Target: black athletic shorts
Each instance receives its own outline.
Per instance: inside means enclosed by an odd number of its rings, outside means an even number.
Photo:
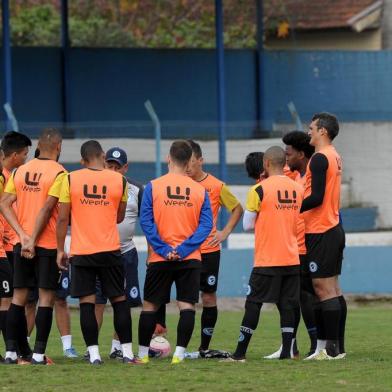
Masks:
[[[185,261],[166,261],[150,263],[147,268],[144,289],[144,300],[159,305],[170,302],[170,296],[172,284],[175,283],[177,292],[176,297],[177,301],[185,302],[193,304],[197,303],[199,298],[200,278],[201,263],[197,260],[187,260]]]
[[[96,284],[97,278],[101,281],[103,295],[109,298],[118,297],[124,295],[124,268],[121,259],[120,250],[113,252],[104,252],[87,255],[80,255],[74,256],[70,259],[71,267],[71,297],[78,298],[96,294]]]
[[[279,304],[280,307],[284,309],[292,309],[299,307],[300,283],[300,266],[291,266],[289,267],[271,267],[267,268],[259,267],[254,267],[250,277],[247,295],[247,301],[258,303],[272,303]]]
[[[70,294],[70,275],[69,270],[64,270],[60,272],[62,273],[61,274],[59,287],[56,292],[56,298],[65,300]]]
[[[127,298],[127,301],[130,307],[137,307],[142,305],[140,293],[139,283],[138,276],[138,254],[136,248],[132,248],[132,249],[120,255],[123,263],[125,276],[125,294]],[[107,297],[104,296],[102,292],[101,282],[97,278],[96,289],[96,304],[107,304]]]
[[[201,254],[202,258],[200,277],[200,291],[207,293],[214,293],[217,291],[219,271],[220,259],[220,251],[214,251],[216,252],[204,253]]]
[[[47,249],[39,247],[36,247],[36,256],[32,259],[26,259],[21,256],[21,244],[16,244],[14,248],[14,269],[13,284],[14,288],[39,288],[51,290],[57,290],[59,285],[60,271],[57,266],[56,259],[57,251],[54,249]]]
[[[12,278],[12,271],[11,266],[7,257],[3,257],[5,258],[0,258],[0,298],[8,298],[12,297],[13,293]]]
[[[304,290],[312,294],[315,294],[313,287],[312,280],[310,276],[309,269],[309,265],[306,253],[305,255],[300,255],[300,284],[301,290]]]
[[[336,276],[341,274],[343,255],[343,251],[345,247],[345,234],[342,226],[339,224],[324,233],[314,234],[306,234],[305,240],[306,240],[307,255],[310,275],[312,279],[319,278],[326,278]]]

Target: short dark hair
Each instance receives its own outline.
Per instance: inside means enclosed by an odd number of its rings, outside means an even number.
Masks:
[[[171,145],[169,153],[171,158],[178,164],[185,167],[191,158],[192,154],[192,149],[190,143],[185,140],[176,140]]]
[[[305,157],[309,159],[313,155],[315,148],[309,144],[311,138],[307,133],[300,131],[295,130],[286,134],[282,139],[284,144],[292,147],[296,150],[304,153]]]
[[[89,162],[94,159],[100,157],[104,153],[102,147],[98,141],[94,140],[89,140],[82,144],[81,149],[81,156],[84,161]]]
[[[188,139],[187,141],[190,145],[192,149],[192,151],[196,158],[201,158],[202,156],[202,150],[199,144],[193,140],[192,139]]]
[[[27,136],[25,134],[13,131],[9,131],[4,135],[0,146],[3,149],[5,157],[9,156],[13,153],[19,153],[26,148],[32,146],[31,139]]]
[[[248,176],[249,177],[253,179],[258,180],[260,179],[260,175],[264,172],[263,161],[264,153],[262,152],[252,152],[247,155],[247,156],[245,160],[245,165]]]
[[[323,128],[327,129],[328,137],[332,140],[338,135],[339,131],[339,124],[336,116],[332,114],[325,112],[319,112],[321,113],[316,113],[312,118],[312,122],[317,120],[317,125],[318,129]]]

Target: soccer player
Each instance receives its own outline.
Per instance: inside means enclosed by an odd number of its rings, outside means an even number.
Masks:
[[[36,318],[36,324],[37,334],[31,364],[42,365],[52,364],[50,360],[44,355],[52,323],[54,296],[58,286],[59,272],[56,263],[56,241],[55,224],[57,216],[56,206],[61,178],[64,174],[64,169],[57,161],[61,151],[62,137],[58,130],[49,128],[42,131],[38,143],[41,152],[40,156],[21,166],[13,173],[8,181],[0,204],[2,213],[18,235],[20,242],[14,246],[14,292],[12,302],[7,317],[7,338],[5,363],[12,364],[18,362],[17,354],[18,332],[26,322],[25,310],[29,289],[39,288],[39,305]],[[37,234],[34,230],[37,222],[42,218],[41,209],[45,210],[45,224],[41,225],[42,230]],[[34,248],[28,247],[31,236],[36,236],[33,241],[36,246]],[[16,214],[11,205],[17,201]],[[51,194],[57,195],[52,202]]]
[[[301,268],[300,278],[301,282],[300,299],[300,307],[303,319],[308,332],[311,344],[308,356],[315,352],[317,341],[317,331],[313,307],[316,299],[314,293],[311,280],[309,275],[308,264],[306,258],[305,233],[305,223],[301,214],[300,216],[298,230],[298,244]],[[314,151],[314,147],[309,144],[310,138],[305,132],[297,131],[293,131],[286,134],[282,140],[286,147],[286,160],[289,170],[297,175],[294,178],[304,189],[305,185],[305,175],[308,162]],[[298,353],[296,342],[296,334],[300,320],[300,310],[296,308],[296,324],[292,346],[291,355],[296,357]],[[274,359],[279,358],[281,349],[264,358],[269,359]]]
[[[2,216],[0,216],[0,332],[2,333],[5,344],[6,342],[6,320],[7,312],[11,303],[12,295],[13,292],[12,287],[12,273],[11,266],[8,259],[5,251],[3,242],[4,228],[4,220]],[[4,152],[0,148],[0,197],[4,190],[5,179],[2,173],[2,161],[4,157]],[[0,362],[3,359],[0,355]]]
[[[72,345],[70,314],[68,304],[66,299],[69,295],[69,289],[70,277],[68,271],[62,271],[59,279],[60,283],[58,289],[56,290],[54,304],[56,323],[59,331],[63,349],[64,356],[67,358],[77,358],[78,355],[75,349]],[[29,340],[35,324],[36,308],[38,300],[38,289],[30,290],[26,307],[26,314],[28,329]],[[35,228],[29,242],[25,245],[25,249],[32,252],[35,247],[37,239],[40,234],[47,223],[48,215],[45,208],[41,210],[37,219]],[[56,195],[52,195],[48,196],[48,202],[57,206],[59,194]],[[35,151],[34,158],[39,158],[40,154],[39,147]]]
[[[305,220],[307,257],[309,265],[309,271],[315,292],[320,302],[315,311],[318,333],[318,346],[316,352],[307,359],[339,359],[345,357],[344,335],[347,307],[338,282],[338,277],[341,273],[343,254],[345,243],[345,234],[339,220],[339,212],[342,171],[342,162],[340,157],[332,143],[339,132],[339,126],[337,118],[333,115],[328,113],[318,113],[313,116],[309,129],[310,144],[315,147],[315,153],[311,158],[306,173],[305,196],[301,210]]]
[[[210,342],[212,338],[218,315],[216,290],[217,291],[219,273],[220,257],[220,244],[225,241],[237,224],[243,213],[243,209],[239,201],[232,193],[226,184],[203,170],[203,160],[202,151],[200,145],[192,140],[188,140],[192,149],[192,157],[188,166],[187,174],[194,180],[204,187],[208,194],[213,215],[214,227],[208,237],[200,247],[202,266],[200,281],[200,289],[203,308],[201,316],[201,340],[199,348],[200,357],[205,358],[218,358],[225,357],[229,354],[220,350],[209,350]],[[219,212],[222,205],[231,213],[225,227],[221,230],[217,230],[217,223]]]
[[[262,152],[252,152],[247,155],[247,156],[245,160],[245,165],[248,176],[248,177],[253,179],[257,182],[256,183],[260,181],[261,180],[261,176],[264,171],[263,165],[263,161],[264,153]]]
[[[92,365],[102,365],[98,344],[99,331],[95,313],[96,289],[97,276],[102,284],[102,293],[109,298],[113,308],[114,326],[120,341],[123,354],[123,362],[129,364],[138,363],[132,352],[132,332],[131,317],[124,293],[124,272],[120,249],[120,242],[117,224],[123,221],[125,215],[128,192],[126,179],[119,173],[105,169],[105,155],[100,144],[94,140],[89,140],[81,146],[82,165],[86,168],[72,172],[64,177],[61,188],[59,214],[57,225],[57,262],[61,269],[65,269],[67,261],[64,251],[64,245],[70,216],[71,214],[71,243],[70,247],[71,281],[71,296],[79,298],[80,308],[80,321],[82,332],[89,354],[89,360]]]
[[[138,275],[138,254],[133,239],[135,231],[136,221],[139,216],[140,209],[144,186],[143,185],[131,179],[127,178],[128,188],[128,198],[125,216],[124,220],[118,226],[120,236],[121,258],[124,266],[125,276],[125,293],[130,308],[141,306],[142,302],[141,303]],[[118,147],[113,147],[106,152],[106,168],[117,172],[125,176],[128,170],[128,158],[126,152],[122,149]],[[96,316],[100,328],[102,323],[104,310],[107,298],[102,295],[101,285],[99,284],[96,301]],[[109,357],[112,359],[122,359],[123,356],[120,343],[117,334],[114,333],[111,349]]]
[[[148,355],[150,341],[156,325],[156,311],[160,305],[169,302],[171,286],[175,282],[177,291],[177,301],[180,314],[177,330],[177,344],[172,360],[172,365],[184,361],[185,350],[193,333],[195,318],[195,305],[198,301],[200,282],[201,255],[199,249],[210,233],[213,227],[213,221],[209,198],[205,188],[187,176],[187,168],[192,155],[192,148],[186,140],[179,140],[172,143],[168,158],[168,174],[149,182],[146,187],[143,195],[140,218],[140,224],[151,249],[148,259],[148,264],[144,289],[144,298],[143,307],[139,321],[139,358],[145,363],[149,362]]]
[[[283,170],[286,160],[284,149],[277,147],[271,147],[265,152],[263,162],[266,179],[252,187],[248,194],[245,214],[243,220],[244,231],[255,230],[255,246],[254,267],[250,277],[244,315],[240,331],[240,335],[236,349],[232,356],[222,361],[237,362],[244,362],[247,349],[253,333],[258,324],[262,303],[276,303],[279,310],[283,344],[279,359],[290,359],[290,351],[295,325],[295,310],[299,305],[299,259],[297,237],[299,214],[303,196],[303,190],[300,185],[285,176]]]

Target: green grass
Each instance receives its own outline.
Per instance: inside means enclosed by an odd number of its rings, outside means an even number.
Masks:
[[[280,343],[277,311],[263,312],[258,329],[252,339],[245,364],[232,364],[222,363],[212,360],[190,360],[183,364],[171,367],[169,359],[156,359],[146,366],[129,366],[107,359],[101,368],[92,367],[81,360],[67,360],[62,357],[61,346],[57,330],[54,325],[48,348],[48,355],[54,359],[56,365],[49,367],[17,366],[0,366],[0,391],[115,391],[212,391],[216,392],[233,391],[309,391],[388,391],[392,391],[392,368],[391,345],[392,309],[387,307],[362,307],[349,310],[346,347],[348,355],[345,360],[336,362],[268,361],[261,359],[263,355],[269,354],[277,348]],[[213,341],[212,347],[230,350],[235,348],[242,312],[221,312]],[[106,358],[111,341],[112,323],[111,314],[107,312],[100,338],[101,355]],[[72,318],[74,344],[80,353],[85,352],[78,322],[78,313],[74,312]],[[175,343],[175,328],[177,315],[168,315],[169,339],[173,347]],[[302,324],[299,333],[299,346],[302,353],[306,353],[308,346],[306,333]],[[197,348],[199,340],[199,312],[194,335],[189,348],[193,350]],[[137,341],[137,316],[133,319],[135,341]]]

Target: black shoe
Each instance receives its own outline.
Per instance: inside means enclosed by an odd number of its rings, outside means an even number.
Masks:
[[[44,360],[42,361],[38,361],[33,358],[31,360],[31,365],[54,365],[54,363],[51,359],[46,356],[44,356]]]
[[[123,359],[123,354],[121,350],[116,349],[111,353],[110,353],[109,357],[110,359],[122,361]]]
[[[13,365],[18,364],[18,359],[11,359],[10,357],[6,357],[3,362],[3,364],[8,365]]]
[[[201,358],[208,359],[221,359],[228,358],[232,355],[229,352],[221,350],[212,350],[208,349],[206,350],[199,350],[200,356]]]

